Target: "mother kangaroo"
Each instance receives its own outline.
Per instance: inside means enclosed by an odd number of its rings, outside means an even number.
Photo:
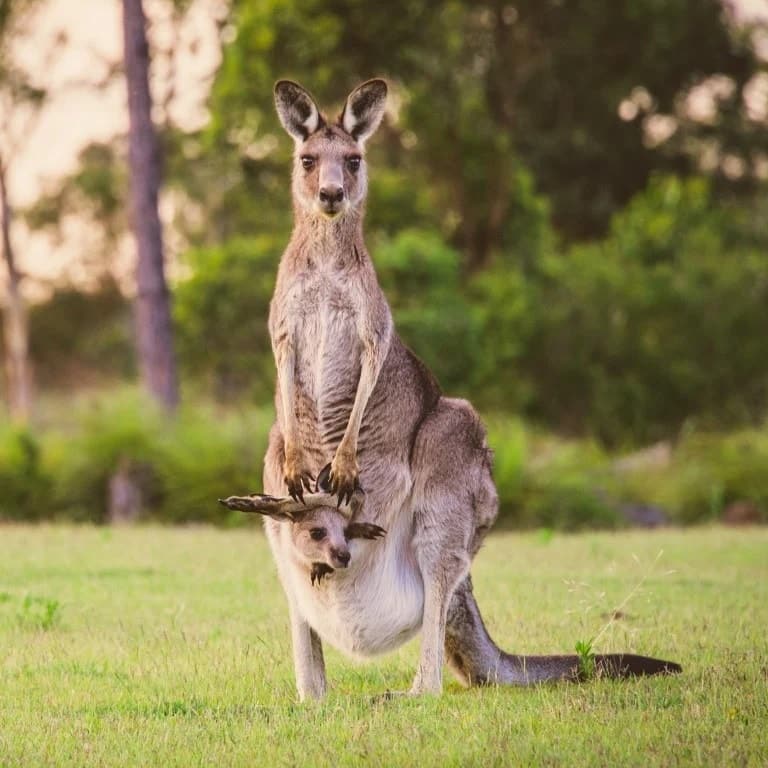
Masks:
[[[469,567],[497,513],[497,495],[491,474],[491,457],[482,423],[468,401],[444,397],[430,372],[399,338],[362,236],[368,173],[363,149],[384,115],[387,84],[374,78],[351,92],[337,120],[324,118],[311,95],[298,84],[283,80],[275,85],[276,108],[282,125],[295,141],[292,184],[295,227],[280,264],[268,323],[277,367],[276,413],[264,466],[265,497],[252,505],[255,511],[283,510],[266,521],[267,533],[289,606],[297,686],[300,698],[321,697],[326,689],[322,640],[350,654],[365,657],[391,650],[422,631],[420,658],[411,693],[441,693],[444,661],[464,684],[503,683],[525,684],[580,676],[577,656],[512,656],[500,650],[487,633],[472,593]],[[328,532],[319,526],[298,530],[285,509],[327,509],[358,496],[363,488],[365,502],[340,507],[367,523],[387,530],[384,540],[353,539],[331,573],[314,585],[296,554],[296,537],[322,538]],[[679,671],[675,664],[633,655],[597,656],[597,670],[611,676]],[[313,483],[325,467],[322,488]]]

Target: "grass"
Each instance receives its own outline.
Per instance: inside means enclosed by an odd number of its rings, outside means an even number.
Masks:
[[[140,766],[419,765],[423,766],[562,765],[765,765],[768,760],[768,640],[768,530],[703,529],[566,536],[504,533],[492,537],[474,567],[475,590],[493,636],[506,648],[521,652],[572,652],[580,638],[597,638],[594,653],[628,650],[680,661],[683,676],[622,682],[599,680],[526,689],[493,688],[464,691],[448,678],[442,698],[376,700],[376,693],[409,687],[418,648],[415,643],[375,663],[359,665],[327,650],[331,694],[322,704],[296,704],[285,606],[263,535],[247,530],[4,526],[0,530],[0,766]]]

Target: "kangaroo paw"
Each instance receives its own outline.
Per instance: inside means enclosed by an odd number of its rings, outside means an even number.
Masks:
[[[330,494],[338,496],[338,505],[349,503],[355,490],[359,487],[358,476],[358,468],[356,458],[353,454],[345,452],[338,452],[331,463],[330,473],[328,478]]]

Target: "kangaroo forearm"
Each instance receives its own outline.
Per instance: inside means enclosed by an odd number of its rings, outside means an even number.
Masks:
[[[353,405],[344,435],[339,446],[339,451],[355,455],[357,451],[358,440],[365,410],[378,380],[389,347],[389,339],[383,340],[376,337],[366,344],[362,357],[361,371]]]
[[[286,342],[275,349],[275,356],[280,397],[283,434],[286,453],[294,449],[298,432],[298,422],[295,409],[296,390],[295,381],[295,355],[293,346]]]
[[[339,447],[340,451],[356,455],[359,434],[365,409],[375,386],[379,372],[374,370],[372,366],[364,364],[362,370],[349,420]]]

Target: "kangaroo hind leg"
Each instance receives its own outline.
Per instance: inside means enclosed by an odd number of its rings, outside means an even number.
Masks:
[[[411,693],[439,693],[442,688],[442,669],[445,657],[446,626],[449,608],[456,588],[467,576],[470,564],[484,534],[495,516],[495,491],[491,485],[481,485],[481,480],[490,478],[484,432],[474,411],[463,401],[443,398],[421,426],[412,453],[414,524],[413,546],[424,584],[424,602],[420,661]]]

